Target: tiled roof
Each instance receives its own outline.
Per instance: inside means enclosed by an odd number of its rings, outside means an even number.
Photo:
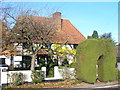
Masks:
[[[63,43],[74,44],[78,44],[84,40],[86,39],[81,33],[81,32],[74,27],[69,20],[65,19],[63,19],[59,18],[60,23],[59,21],[60,27],[55,34],[54,39],[53,38],[52,43]],[[52,20],[56,18],[50,18],[44,17],[32,16],[33,20],[37,20],[38,21],[41,23],[46,23],[46,21],[50,22],[48,24],[52,23],[54,21]],[[19,18],[23,17],[24,16],[20,16]]]
[[[72,25],[69,20],[62,19],[61,22],[61,26],[62,24],[61,29],[63,29],[58,32],[57,33],[58,40],[57,43],[67,43],[65,42],[72,44],[78,44],[82,41],[85,40],[85,37]]]
[[[42,49],[38,52],[38,54],[43,55],[47,55],[48,53],[48,52]]]

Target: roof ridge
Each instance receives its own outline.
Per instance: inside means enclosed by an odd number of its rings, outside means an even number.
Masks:
[[[43,18],[53,18],[51,17],[47,17],[37,16],[33,16],[31,17]],[[19,16],[18,17],[30,16],[29,17],[32,15],[21,15]]]
[[[86,39],[82,33],[73,25],[69,19],[62,19],[61,17],[60,21],[61,19],[61,31],[56,33],[57,36],[53,36],[56,38],[54,38],[54,42],[58,43],[62,43],[66,42],[66,38],[68,42],[66,43],[74,44],[78,44],[85,39]],[[41,21],[47,20],[51,20],[54,18],[50,17],[43,17],[37,16],[33,16],[32,15],[33,19],[38,20],[43,20]]]

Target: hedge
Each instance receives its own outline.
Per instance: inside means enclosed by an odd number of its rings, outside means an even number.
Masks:
[[[82,42],[82,43],[78,45],[76,55],[76,75],[77,79],[85,82],[94,83],[96,82],[96,79],[100,79],[99,80],[104,82],[111,81],[112,81],[116,79],[116,75],[117,69],[115,67],[116,63],[116,59],[115,48],[112,41],[108,39],[87,39]],[[95,66],[98,65],[98,68]],[[97,75],[98,73],[98,77]]]

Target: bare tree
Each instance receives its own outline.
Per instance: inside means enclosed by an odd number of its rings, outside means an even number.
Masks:
[[[9,38],[11,38],[10,43],[15,43],[24,45],[24,48],[23,53],[26,52],[32,57],[31,66],[31,70],[34,70],[35,68],[35,59],[38,52],[42,49],[46,48],[46,44],[49,43],[53,43],[54,40],[53,39],[55,35],[57,30],[56,25],[56,21],[52,18],[41,18],[39,17],[41,13],[41,12],[35,10],[29,9],[23,9],[23,6],[21,9],[20,6],[17,10],[14,6],[13,8],[5,9],[3,10],[4,14],[4,18],[5,17],[7,22],[10,22],[8,23],[9,29],[11,29],[9,34]]]

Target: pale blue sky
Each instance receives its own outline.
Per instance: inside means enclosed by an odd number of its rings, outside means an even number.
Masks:
[[[74,26],[86,37],[87,37],[87,36],[92,34],[93,30],[97,30],[99,34],[100,35],[104,33],[108,33],[111,32],[112,34],[113,39],[117,41],[118,41],[118,3],[116,2],[48,2],[44,3],[38,2],[31,2],[27,3],[27,2],[23,4],[27,6],[28,6],[34,9],[39,9],[41,5],[42,6],[47,5],[48,7],[58,9],[57,11],[61,12],[62,14],[62,18],[65,19],[69,19]]]

